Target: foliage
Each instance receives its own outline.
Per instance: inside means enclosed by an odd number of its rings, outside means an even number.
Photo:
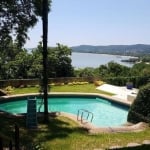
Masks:
[[[106,65],[101,65],[99,68],[99,72],[100,78],[107,82],[111,84],[123,86],[125,86],[127,82],[132,82],[134,87],[139,87],[147,83],[150,78],[150,66],[149,64],[141,63],[136,64],[131,68],[129,68],[113,62],[111,62]]]
[[[101,78],[108,77],[113,77],[128,76],[129,74],[129,70],[131,70],[127,67],[114,62],[110,62],[106,65],[101,65],[99,68],[99,74]]]
[[[139,92],[136,99],[135,100],[132,105],[129,111],[128,116],[128,121],[135,123],[143,121],[144,122],[149,122],[150,124],[150,83],[148,83],[148,84],[142,87]]]
[[[81,85],[88,84],[88,82],[69,82],[68,85]]]
[[[72,69],[70,54],[71,56],[71,49],[66,46],[59,44],[57,44],[57,46],[53,48],[49,47],[48,50],[48,60],[47,73],[49,78],[52,77],[62,77],[73,76],[73,67]],[[42,53],[42,45],[43,44],[39,43],[38,47],[32,51],[33,57],[34,58],[33,61],[32,68],[30,70],[31,73],[35,73],[31,75],[34,77],[38,77],[42,76]]]
[[[28,71],[32,63],[32,58],[31,54],[27,53],[27,51],[25,50],[20,51],[17,55],[16,55],[14,60],[10,62],[9,61],[10,67],[8,68],[12,70],[10,70],[10,74],[9,78],[15,78],[13,77],[18,78],[28,78]],[[12,76],[13,75],[15,76]]]
[[[150,62],[150,55],[144,55],[146,56],[141,57],[142,62]]]
[[[88,134],[87,130],[83,128],[80,128],[77,123],[72,120],[65,117],[60,116],[56,117],[50,117],[49,122],[47,125],[43,124],[43,120],[42,118],[38,118],[38,130],[27,130],[25,126],[25,118],[17,117],[19,118],[15,117],[11,118],[10,116],[4,114],[0,114],[0,122],[1,122],[0,126],[1,130],[0,129],[0,134],[3,139],[3,143],[5,147],[8,147],[10,140],[14,139],[14,124],[17,123],[20,129],[20,145],[27,149],[31,149],[27,147],[30,145],[34,146],[38,145],[42,147],[46,150],[52,149],[55,150],[63,149],[66,150],[89,149],[100,149],[98,148],[106,149],[111,146],[116,145],[125,146],[129,143],[133,142],[142,143],[143,140],[148,139],[149,139],[150,131],[149,129],[139,132],[125,133],[109,134],[104,133],[93,135]]]
[[[12,41],[8,43],[8,48],[7,50],[1,49],[1,46],[0,49],[1,53],[0,58],[0,70],[1,68],[0,77],[2,79],[7,79],[9,76],[9,70],[10,66],[9,62],[13,61],[14,59],[15,61],[15,56],[16,56],[18,52],[19,54],[20,49],[18,48],[17,47],[15,43],[14,45]]]
[[[32,57],[32,63],[28,73],[29,73],[30,78],[41,78],[42,74],[42,51],[43,47],[42,46],[42,42],[39,42],[38,46],[36,47],[38,48],[33,49],[31,53]]]
[[[3,49],[7,48],[8,47],[7,45],[11,39],[15,37],[17,43],[19,47],[22,47],[25,43],[26,39],[28,38],[27,33],[28,29],[32,27],[37,23],[39,15],[40,16],[42,16],[42,0],[27,0],[29,1],[23,0],[1,0],[0,7],[0,21],[1,19],[0,28],[0,44]],[[49,0],[49,9],[50,11],[50,7],[51,1]]]
[[[94,85],[97,86],[103,85],[105,82],[101,81],[94,81]]]
[[[0,56],[2,63],[0,65],[1,71],[2,69],[2,74],[0,74],[0,78],[2,79],[6,79],[23,78],[28,78],[28,70],[30,67],[32,63],[32,58],[31,54],[27,53],[27,50],[23,49],[18,49],[15,44],[13,44],[11,49],[6,49],[8,50],[3,53],[3,51],[1,56]]]
[[[71,50],[69,47],[62,45],[58,43],[56,47],[49,47],[48,50],[48,65],[47,70],[48,78],[63,77],[84,77],[82,78],[88,77],[95,78],[98,80],[102,80],[110,84],[125,86],[127,82],[132,82],[134,87],[138,88],[139,87],[147,83],[150,79],[150,64],[140,63],[136,64],[131,68],[112,62],[107,63],[109,64],[99,66],[98,68],[86,67],[87,68],[74,69],[71,64]],[[42,43],[40,42],[38,46],[29,53],[26,49],[20,48],[18,48],[16,43],[13,43],[12,40],[9,44],[9,45],[7,50],[1,51],[0,60],[0,68],[1,70],[0,75],[0,79],[18,79],[18,78],[22,79],[37,78],[41,78],[42,74],[43,67],[42,66]]]
[[[27,49],[17,48],[16,44],[11,42],[11,48],[6,51],[2,52],[0,56],[0,68],[1,70],[0,75],[0,79],[20,79],[25,78],[23,79],[34,78],[41,78],[42,74],[43,67],[42,66],[42,45],[41,41],[37,47],[38,48],[33,49],[31,53],[28,53]],[[73,68],[71,64],[71,59],[70,57],[71,53],[71,49],[66,46],[57,43],[57,47],[50,48],[49,46],[48,51],[48,62],[47,73],[49,78],[52,77],[64,77],[73,76]]]
[[[46,73],[48,73],[48,77],[68,77],[73,76],[73,68],[71,64],[71,57],[70,59],[71,53],[71,49],[69,47],[62,45],[58,43],[57,42],[57,46],[54,48],[48,48],[48,69],[47,67],[48,72]]]
[[[150,73],[150,65],[148,64],[146,64],[142,62],[143,63],[138,63],[133,66],[131,70],[131,74],[138,76],[148,76]]]
[[[138,88],[139,87],[147,83],[150,78],[150,66],[149,64],[141,63],[136,64],[131,68],[124,66],[114,62],[109,62],[108,64],[99,66],[98,68],[89,68],[89,67],[82,69],[75,70],[75,76],[86,77],[94,77],[104,81],[110,84],[118,85],[121,86],[125,86],[127,82],[132,82],[134,87]]]
[[[97,76],[98,72],[97,73],[97,69],[91,67],[87,67],[85,68],[76,70],[75,73],[76,76],[79,77],[86,77],[84,78],[89,77],[93,77]]]
[[[133,82],[135,87],[139,87],[146,84],[150,79],[150,64],[141,63],[137,63],[139,64],[136,64],[131,68],[130,73],[131,77],[131,81]]]
[[[12,94],[14,90],[15,89],[11,86],[9,86],[5,88],[4,91],[8,94]]]

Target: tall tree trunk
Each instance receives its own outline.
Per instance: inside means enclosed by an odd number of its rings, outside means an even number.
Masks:
[[[47,70],[47,42],[48,26],[48,0],[43,0],[43,19],[42,17],[43,21],[43,82],[44,98],[44,121],[47,122],[48,122],[48,91],[47,87],[48,83]]]

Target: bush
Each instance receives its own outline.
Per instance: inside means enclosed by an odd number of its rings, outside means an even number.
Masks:
[[[11,94],[14,90],[15,89],[11,86],[7,86],[4,90],[7,94]]]
[[[130,108],[128,115],[128,121],[133,123],[144,122],[150,123],[150,83],[148,83],[148,84],[142,87],[139,92],[136,99],[135,100]]]
[[[106,82],[100,81],[94,81],[94,85],[96,86],[100,86],[104,84]]]
[[[84,85],[90,83],[88,82],[69,82],[68,85]]]

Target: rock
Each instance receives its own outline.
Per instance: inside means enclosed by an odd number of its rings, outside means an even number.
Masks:
[[[145,140],[144,139],[143,144],[148,145],[150,145],[150,140]]]
[[[127,147],[133,147],[140,146],[142,144],[136,143],[129,143],[128,142]]]
[[[109,150],[113,150],[114,149],[115,150],[116,149],[123,148],[120,146],[117,145],[109,147]]]

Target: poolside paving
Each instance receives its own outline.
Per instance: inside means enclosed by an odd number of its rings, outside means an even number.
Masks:
[[[99,86],[95,89],[100,90],[107,92],[111,92],[109,93],[115,94],[111,97],[116,98],[117,102],[119,99],[119,101],[123,101],[124,103],[131,104],[133,102],[137,95],[139,90],[135,88],[129,89],[128,89],[124,86],[117,86],[108,84],[104,84],[100,86]]]

